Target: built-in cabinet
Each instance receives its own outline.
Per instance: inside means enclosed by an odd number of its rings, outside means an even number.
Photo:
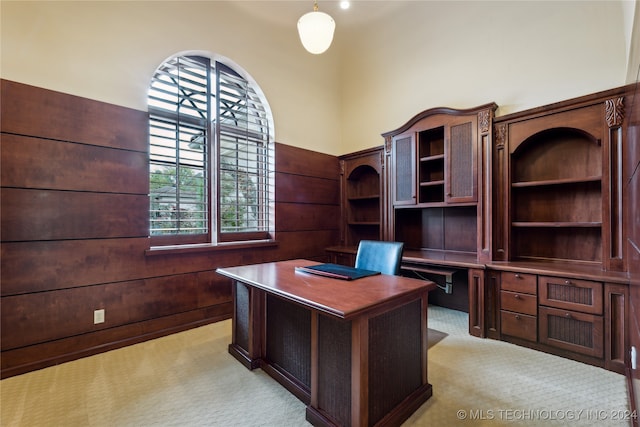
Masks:
[[[484,184],[482,177],[486,175],[484,165],[480,160],[486,158],[493,114],[496,108],[496,104],[487,104],[470,110],[459,110],[440,108],[423,111],[398,129],[383,134],[390,157],[389,186],[393,202],[390,206],[388,228],[385,234],[389,240],[404,241],[406,250],[439,252],[443,255],[452,254],[466,255],[475,262],[486,239],[479,239],[484,221],[483,202],[477,195]]]
[[[497,292],[499,297],[499,338],[623,372],[625,351],[628,347],[628,279],[623,241],[625,234],[625,201],[622,196],[622,188],[628,174],[621,161],[627,145],[623,139],[625,94],[628,88],[621,88],[495,119],[494,146],[492,157],[492,255],[486,269],[498,272],[498,287],[485,287],[484,292]],[[479,303],[491,297],[484,294],[482,299],[476,297],[472,303]]]
[[[346,265],[353,265],[358,244],[362,240],[382,240],[382,235],[384,214],[383,205],[383,147],[379,147],[339,157],[340,158],[341,206],[341,230],[340,244],[335,247],[327,248],[331,262]]]
[[[477,203],[477,146],[476,139],[477,125],[475,116],[445,117],[432,119],[433,124],[427,122],[419,125],[421,127],[406,134],[392,137],[392,152],[394,180],[395,181],[394,206],[409,205],[429,206],[460,203]],[[438,125],[434,128],[422,129],[431,125]],[[447,125],[439,125],[446,121]]]
[[[492,103],[465,110],[438,108],[423,111],[399,128],[383,134],[388,161],[387,186],[391,203],[387,204],[387,226],[384,239],[404,242],[403,274],[435,281],[441,289],[431,293],[429,302],[460,310],[469,311],[469,286],[474,284],[476,279],[469,275],[469,269],[478,266],[490,253],[490,233],[486,223],[485,195],[488,190],[489,165],[483,160],[490,158],[492,121],[497,105]]]
[[[608,144],[601,125],[605,118],[596,116],[603,113],[601,106],[590,106],[583,109],[560,113],[552,119],[575,123],[570,127],[556,127],[540,130],[550,118],[544,117],[510,124],[509,152],[509,201],[510,259],[534,259],[575,261],[603,265],[603,250],[609,237],[610,230],[605,225],[613,218],[607,218],[609,207],[603,203],[603,191],[615,176],[606,176],[607,170],[603,169]]]
[[[357,171],[363,161],[363,152],[343,158],[343,246],[330,249],[334,261],[352,265],[358,239],[377,235],[364,233],[358,222],[378,224],[362,205],[367,205],[372,188],[379,182],[381,192],[370,211],[380,208],[380,239],[405,242],[402,273],[434,281],[442,288],[430,294],[430,302],[469,312],[469,334],[499,339],[623,372],[629,349],[629,283],[626,239],[629,207],[623,193],[631,172],[623,158],[632,148],[626,140],[625,108],[633,88],[629,86],[495,118],[496,104],[488,104],[468,110],[438,108],[422,111],[397,129],[382,134],[385,140],[378,180],[365,181]]]
[[[590,268],[534,265],[535,263],[512,263],[504,265],[493,265],[488,267],[487,276],[497,277],[497,286],[491,290],[499,296],[499,307],[486,306],[499,310],[499,321],[493,327],[499,331],[498,337],[503,340],[576,359],[622,373],[624,369],[625,352],[628,347],[628,288],[625,274],[613,272],[601,272]],[[473,334],[480,336],[480,331]]]
[[[502,334],[518,337],[526,340],[535,342],[537,339],[537,321],[538,317],[537,284],[536,275],[506,272],[501,273],[500,306],[501,330]]]

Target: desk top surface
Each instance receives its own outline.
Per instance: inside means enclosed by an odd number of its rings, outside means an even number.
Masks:
[[[321,263],[302,259],[216,269],[218,273],[313,309],[342,318],[348,319],[373,309],[435,289],[436,285],[432,282],[399,276],[386,275],[382,274],[349,281],[320,276],[295,270],[295,267],[309,266]]]

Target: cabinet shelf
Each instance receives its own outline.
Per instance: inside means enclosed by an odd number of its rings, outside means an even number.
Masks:
[[[602,222],[526,222],[519,221],[515,222],[511,222],[513,227],[526,228],[598,228],[602,226]]]
[[[420,158],[420,162],[428,162],[433,161],[444,160],[444,154],[437,154],[439,155],[424,156]]]
[[[530,181],[514,182],[510,185],[515,188],[549,186],[560,185],[573,184],[577,184],[595,182],[601,182],[601,176],[589,176],[591,177],[574,178],[570,178],[547,180]]]
[[[445,202],[442,201],[438,202],[427,202],[417,203],[416,205],[398,206],[394,208],[397,210],[409,210],[419,208],[444,208],[452,206]],[[462,203],[456,204],[456,207],[476,207],[476,204],[471,202],[467,203]]]
[[[435,186],[441,185],[444,185],[444,180],[437,180],[433,181],[423,181],[418,184],[422,187]]]

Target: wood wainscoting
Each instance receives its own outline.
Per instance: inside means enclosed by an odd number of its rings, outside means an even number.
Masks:
[[[326,260],[325,248],[338,243],[340,210],[339,187],[339,162],[337,157],[276,143],[276,244],[264,246],[149,255],[148,193],[149,189],[147,113],[2,79],[1,84],[1,239],[1,374],[4,378],[228,318],[232,314],[231,281],[214,273],[217,267],[295,258]],[[94,324],[93,318],[96,309],[105,309],[105,323]]]

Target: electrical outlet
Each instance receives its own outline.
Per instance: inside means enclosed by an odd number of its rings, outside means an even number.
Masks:
[[[633,370],[637,369],[637,353],[636,348],[637,347],[633,346],[631,348],[631,369]]]
[[[105,310],[103,309],[99,309],[94,311],[94,324],[98,324],[106,322],[105,321]]]

